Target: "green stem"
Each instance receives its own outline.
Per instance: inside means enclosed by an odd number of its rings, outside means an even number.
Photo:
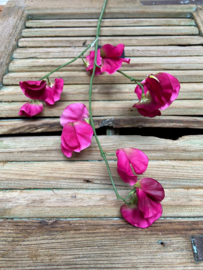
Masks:
[[[93,79],[95,74],[97,63],[97,58],[98,44],[98,40],[100,33],[101,23],[102,19],[106,6],[108,0],[105,0],[103,6],[98,22],[96,36],[95,50],[94,65],[90,81],[89,92],[89,108],[90,122],[93,129],[95,138],[99,148],[101,155],[105,162],[110,179],[115,193],[117,198],[117,199],[121,199],[125,202],[127,203],[126,200],[119,195],[116,187],[113,180],[108,161],[106,157],[106,153],[103,150],[100,143],[96,133],[95,125],[94,125],[92,113],[92,108],[91,104],[92,100],[92,91]]]
[[[87,46],[87,48],[82,51],[79,55],[70,61],[58,67],[50,72],[46,75],[39,79],[40,80],[46,79],[48,77],[55,72],[64,67],[72,63],[82,56],[83,63],[84,61],[83,56],[86,51],[91,47],[94,46],[94,42],[95,43],[97,39],[95,39],[91,44]]]
[[[119,70],[116,71],[118,72],[124,76],[132,81],[133,81],[139,85],[142,89],[142,93],[144,94],[144,89],[142,83],[139,82],[142,80],[139,80],[133,77],[129,76],[125,73]]]

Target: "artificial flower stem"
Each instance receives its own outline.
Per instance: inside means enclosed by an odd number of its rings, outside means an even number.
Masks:
[[[141,80],[136,79],[136,78],[128,76],[127,74],[119,70],[116,71],[123,75],[127,78],[131,80],[132,81],[133,81],[139,85],[142,89],[142,93],[144,94],[144,89],[142,83],[138,82],[141,81]]]
[[[52,71],[50,72],[46,75],[39,79],[39,81],[45,79],[55,72],[64,67],[72,63],[82,56],[83,56],[84,53],[91,47],[92,47],[96,39],[89,45],[88,45],[86,49],[82,51],[79,55],[70,61],[58,67]]]

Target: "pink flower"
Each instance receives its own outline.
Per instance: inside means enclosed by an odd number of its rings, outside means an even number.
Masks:
[[[121,210],[122,215],[129,223],[133,225],[141,228],[145,228],[149,226],[162,215],[163,210],[160,202],[164,199],[165,195],[164,190],[162,186],[159,182],[154,179],[150,178],[144,178],[140,180],[135,184],[136,192],[137,196],[133,195],[135,196],[131,199],[131,205],[122,205]]]
[[[98,49],[97,54],[97,65],[101,66],[101,68],[96,67],[96,70],[95,75],[99,75],[104,72],[111,74],[115,73],[117,70],[121,68],[123,62],[130,63],[130,59],[125,58],[121,58],[122,55],[124,50],[124,44],[119,44],[116,46],[114,46],[110,44],[105,45],[100,48],[102,49]],[[89,54],[86,58],[87,67],[86,70],[91,72],[94,66],[94,60],[95,52],[91,50],[90,55]]]
[[[63,90],[63,88],[64,82],[62,78],[60,79],[55,79],[55,84],[51,84],[51,85],[46,87],[46,96],[45,101],[47,105],[53,105],[56,101],[60,100],[61,94]]]
[[[135,92],[138,96],[139,102],[133,105],[135,106],[132,106],[137,108],[138,112],[144,116],[154,117],[161,114],[160,110],[163,110],[167,108],[177,97],[179,93],[180,88],[180,84],[178,80],[174,77],[171,75],[167,73],[159,73],[154,75],[150,75],[143,81],[142,82],[144,89],[144,94],[142,94],[142,89],[138,84],[136,88],[135,87]]]
[[[31,99],[44,100],[45,100],[46,96],[45,91],[46,93],[46,81],[42,80],[43,81],[24,81],[19,83],[22,90],[25,95],[26,96]]]
[[[43,104],[40,102],[36,101],[34,102],[28,102],[26,103],[20,108],[19,115],[23,115],[29,117],[31,117],[35,115],[40,113],[43,109]]]
[[[137,181],[137,176],[133,173],[132,169],[134,170],[136,174],[141,174],[145,172],[147,168],[148,164],[148,158],[143,152],[138,149],[132,148],[121,148],[116,151],[117,159],[118,157],[117,167],[117,171],[120,176],[125,183],[129,183],[130,185],[134,185]],[[132,166],[133,167],[131,169],[131,164]]]
[[[121,206],[121,213],[124,219],[128,222],[134,226],[141,228],[146,228],[152,225],[157,219],[161,217],[162,213],[162,211],[159,212],[155,214],[155,215],[145,219],[144,214],[141,210],[140,211],[137,205],[130,206],[125,204]]]
[[[43,100],[44,101],[49,105],[53,105],[56,101],[60,100],[61,93],[63,90],[63,86],[64,82],[62,78],[60,79],[55,79],[55,84],[46,85],[46,81],[45,80],[39,81],[27,81],[21,82],[19,83],[22,90],[25,95],[26,96],[31,99]]]
[[[90,146],[92,137],[93,135],[93,130],[90,124],[86,122],[89,118],[89,114],[85,105],[81,103],[76,103],[68,106],[66,108],[62,114],[60,118],[60,122],[63,127],[63,129],[61,137],[61,147],[62,151],[67,157],[71,157],[73,152],[79,152],[84,149]]]

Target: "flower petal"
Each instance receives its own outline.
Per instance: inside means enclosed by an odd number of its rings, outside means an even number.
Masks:
[[[164,199],[165,195],[164,189],[160,183],[156,180],[151,178],[141,178],[143,179],[139,180],[140,185],[139,188],[152,199],[155,201],[160,202]]]
[[[73,103],[75,104],[70,104],[70,105],[66,107],[62,114],[60,118],[60,122],[63,127],[66,123],[71,122],[84,121],[89,118],[89,113],[85,105],[81,103]]]
[[[144,214],[144,218],[149,218],[153,216],[162,211],[162,208],[161,204],[155,201],[154,201],[147,196],[141,189],[137,188],[136,193],[137,191],[138,205],[139,210],[143,212]]]
[[[46,97],[45,101],[47,105],[53,105],[56,101],[60,100],[61,94],[63,90],[63,88],[64,82],[62,78],[58,79],[57,77],[55,80],[55,84],[52,86],[47,86],[46,89]]]
[[[90,51],[90,53],[86,58],[87,66],[86,70],[89,71],[91,71],[93,69],[94,65],[94,63],[95,51]],[[102,62],[102,57],[100,55],[100,49],[98,49],[97,54],[97,65],[101,66]],[[96,69],[98,69],[97,72],[94,74],[97,75],[96,73],[100,73],[99,72],[99,68]]]
[[[25,95],[26,96],[31,99],[44,100],[45,100],[46,81],[42,80],[43,81],[24,81],[19,83],[20,87]]]
[[[82,121],[79,121],[74,123],[75,129],[79,143],[80,143],[80,147],[74,150],[77,152],[79,152],[84,149],[90,146],[93,134],[93,130],[90,124],[87,123]]]
[[[123,62],[125,62],[129,63],[130,61],[130,59],[118,58],[103,58],[102,61],[101,71],[102,73],[104,72],[108,72],[106,73],[112,74],[116,72],[117,70],[121,68]]]
[[[138,149],[134,148],[125,148],[123,149],[128,159],[134,170],[136,174],[141,174],[145,172],[148,166],[148,158],[145,153]]]
[[[61,142],[64,148],[68,149],[69,151],[73,151],[81,146],[80,145],[80,144],[76,134],[74,123],[72,123],[68,122],[64,127],[62,131],[61,140]]]
[[[26,103],[20,108],[19,115],[23,115],[29,117],[31,117],[42,112],[43,108],[43,104],[40,102],[32,103],[28,102]]]
[[[138,206],[131,207],[125,204],[121,206],[121,213],[124,219],[128,222],[134,226],[141,228],[146,228],[152,225],[157,219],[161,217],[162,213],[162,209],[161,211],[157,213],[153,216],[149,218],[145,218],[142,211],[141,211],[136,207]]]
[[[114,46],[110,44],[105,44],[105,45],[101,47],[100,52],[101,57],[104,58],[118,58],[122,56],[124,49],[125,45],[123,44],[119,44],[116,46]]]

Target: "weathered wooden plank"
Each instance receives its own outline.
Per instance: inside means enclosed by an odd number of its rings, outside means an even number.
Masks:
[[[64,189],[56,189],[54,190],[5,190],[0,192],[0,204],[1,202],[0,215],[1,218],[16,218],[14,217],[23,218],[72,218],[121,217],[120,207],[123,203],[122,201],[118,201],[113,190],[90,190],[70,189],[72,190]],[[203,188],[199,189],[165,189],[165,198],[162,203],[163,207],[163,217],[198,217],[202,216],[203,204]],[[119,192],[123,197],[127,196],[128,192],[127,190],[119,190]]]
[[[201,6],[198,6],[197,9],[193,14],[193,16],[195,20],[201,35],[203,35],[203,11]]]
[[[154,37],[148,36],[139,37],[135,36],[131,37],[126,37],[122,36],[123,37],[102,37],[98,40],[100,45],[104,45],[108,43],[116,46],[116,45],[120,43],[124,43],[126,47],[127,46],[145,46],[152,45],[150,46],[165,45],[199,45],[203,44],[203,38],[199,36],[163,36],[158,36]],[[20,38],[18,42],[18,47],[59,47],[78,46],[80,47],[93,42],[94,38],[92,37],[84,37],[86,38],[80,37],[62,37],[58,38],[57,37],[53,38]]]
[[[177,140],[161,139],[156,137],[134,136],[115,136],[99,136],[99,139],[105,152],[111,153],[115,153],[117,149],[122,148],[131,147],[138,148],[146,153],[150,160],[203,160],[203,135],[188,136],[182,137]],[[0,161],[47,161],[80,160],[102,160],[99,150],[94,138],[93,139],[90,147],[79,153],[73,153],[72,158],[68,158],[62,154],[60,145],[61,143],[60,136],[27,136],[25,137],[10,137],[0,138]],[[116,160],[116,157],[110,155],[109,160]]]
[[[131,47],[125,46],[125,56],[128,57],[156,57],[187,56],[203,56],[203,50],[202,46],[187,46],[183,47],[177,46],[137,46]],[[71,57],[71,58],[75,57],[85,49],[81,47],[71,48],[62,48],[19,48],[14,51],[13,57],[17,59],[20,58],[24,59],[29,58],[37,58],[35,59],[42,58],[42,59],[49,58],[67,58]],[[85,52],[85,56],[89,54],[89,52]]]
[[[0,163],[1,176],[0,177],[0,189],[52,188],[83,189],[111,189],[112,187],[105,164],[102,162],[84,162],[80,161],[76,162],[66,161],[62,161],[58,162],[16,162]],[[150,159],[147,171],[142,175],[138,176],[138,179],[145,177],[153,178],[157,180],[162,184],[164,188],[203,188],[203,180],[202,173],[203,161],[171,161],[165,160],[151,161]],[[129,186],[121,180],[117,172],[117,161],[110,161],[109,163],[114,182],[119,189],[129,189]]]
[[[110,117],[119,116],[140,116],[136,108],[132,106],[139,100],[134,100],[130,101],[93,101],[92,106],[93,116],[106,116]],[[168,108],[162,112],[162,115],[185,115],[189,116],[193,115],[196,116],[203,115],[203,100],[177,100]],[[59,117],[67,106],[74,102],[58,102],[53,106],[49,106],[45,104],[43,110],[40,114],[36,115],[36,117]],[[14,118],[19,117],[18,113],[21,107],[25,103],[19,102],[13,102],[9,103],[1,103],[0,112],[0,118]],[[88,107],[88,101],[80,101],[84,104]]]
[[[90,80],[90,73],[85,71],[81,71],[77,72],[73,71],[57,71],[49,77],[53,78],[63,78],[65,84],[89,84]],[[13,73],[9,73],[4,76],[3,81],[3,85],[18,85],[20,81],[34,80],[38,80],[47,74],[47,72],[15,72]],[[171,70],[167,72],[178,78],[177,79],[181,82],[193,83],[203,82],[203,70],[184,70],[186,71],[178,70]],[[104,72],[101,76],[95,76],[93,83],[98,84],[119,84],[130,83],[130,80],[119,73],[115,73],[110,75]],[[146,71],[128,71],[126,74],[137,79],[142,80],[148,76],[148,75],[154,73],[150,70]],[[161,70],[157,70],[156,73],[162,72]]]
[[[197,27],[191,26],[164,26],[148,27],[144,26],[140,27],[136,27],[130,26],[132,27],[107,27],[101,28],[100,35],[103,36],[130,36],[159,35],[198,35],[199,31]],[[24,29],[22,32],[22,37],[54,37],[67,36],[65,37],[74,36],[96,36],[96,27],[87,28],[43,28],[45,29],[38,28],[34,28]]]
[[[110,84],[112,85],[104,84],[97,84],[93,86],[93,91],[92,100],[133,100],[137,97],[134,92],[135,85],[129,84]],[[64,85],[63,91],[61,97],[61,101],[83,101],[89,99],[88,90],[89,92],[89,85]],[[198,99],[203,99],[203,83],[181,83],[181,89],[177,99],[181,100],[184,99],[189,100]],[[0,91],[0,101],[10,102],[11,101],[27,101],[29,100],[23,93],[19,86],[3,86]]]
[[[132,269],[139,264],[139,269],[149,269],[154,270],[161,269],[173,269],[177,270],[184,269],[191,270],[195,269],[202,270],[202,264],[195,263],[191,246],[190,235],[202,235],[203,224],[202,220],[166,219],[158,220],[150,227],[144,230],[136,228],[130,225],[122,219],[88,220],[43,220],[0,220],[0,255],[1,253],[0,266],[3,268],[26,270],[39,268],[48,269],[91,269],[109,269],[113,268],[126,270]]]
[[[159,70],[178,70],[176,69],[185,70],[194,70],[203,69],[203,64],[202,57],[158,57],[160,58],[154,57],[137,57],[135,58],[131,58],[130,65],[126,63],[123,63],[122,68],[124,70],[154,70],[152,71]],[[17,72],[44,71],[46,72],[51,71],[59,66],[64,64],[72,60],[71,58],[56,58],[52,59],[22,59],[14,60],[10,63],[9,68],[9,72]],[[65,71],[84,71],[86,67],[85,66],[81,59],[78,59],[70,65],[66,66],[61,70]]]
[[[10,63],[11,54],[16,46],[16,42],[19,37],[21,31],[24,26],[25,18],[26,20],[26,15],[23,9],[17,5],[13,5],[11,6],[5,6],[2,12],[1,11],[0,22],[0,38],[1,42],[0,49],[0,84],[1,82],[4,74],[7,68],[9,61]]]
[[[132,26],[195,26],[195,22],[194,20],[189,18],[187,19],[173,19],[169,18],[164,19],[160,18],[152,19],[146,19],[148,18],[142,19],[126,18],[124,19],[106,19],[102,20],[101,27],[107,27],[107,26],[111,27],[120,26],[122,27],[127,26],[127,27]],[[96,27],[98,22],[98,20],[94,19],[77,20],[71,19],[73,20],[30,20],[26,21],[26,27],[31,28],[57,27]]]
[[[153,118],[141,117],[143,116],[124,117],[94,117],[95,128],[108,127],[118,128],[133,127],[139,128],[146,127],[173,128],[186,128],[203,129],[203,117],[192,117],[170,116],[162,116]],[[18,134],[39,133],[44,132],[48,133],[62,131],[62,127],[57,119],[49,118],[43,119],[36,119],[38,120],[30,119],[23,119],[1,120],[0,123],[0,134]]]

